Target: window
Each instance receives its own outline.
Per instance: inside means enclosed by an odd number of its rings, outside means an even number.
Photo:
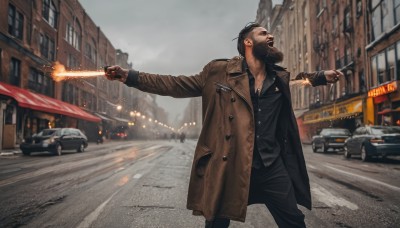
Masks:
[[[372,77],[370,79],[370,85],[371,87],[375,87],[377,84],[378,79],[377,72],[378,72],[377,67],[377,56],[373,56],[371,59],[371,73]]]
[[[396,60],[396,76],[397,74],[396,80],[399,80],[400,78],[400,42],[399,40],[396,44],[396,53],[397,51]]]
[[[10,83],[11,84],[19,87],[20,85],[20,75],[21,69],[20,70],[21,64],[20,60],[13,58],[11,58],[10,65],[9,77]]]
[[[395,18],[394,13],[394,7],[393,2],[395,5],[399,5],[396,3],[394,3],[393,0],[372,0],[371,6],[372,16],[372,30],[373,34],[372,40],[376,40],[381,34],[392,29],[394,26],[394,22]]]
[[[333,22],[332,29],[332,34],[334,38],[336,37],[338,33],[337,34],[338,22],[338,15],[336,12],[335,15],[333,17],[332,24]]]
[[[28,87],[29,89],[42,94],[52,97],[53,95],[53,83],[51,79],[47,76],[33,68],[30,68],[30,70],[28,78]]]
[[[96,47],[94,39],[92,38],[91,42],[87,42],[86,45],[85,52],[85,56],[89,59],[94,63],[96,63],[96,59],[97,55]]]
[[[41,55],[49,60],[54,61],[55,59],[55,45],[54,41],[49,38],[48,36],[41,34],[40,35],[40,47]]]
[[[366,83],[365,78],[364,71],[360,71],[362,72],[359,72],[359,82],[360,80],[359,86],[359,90],[361,93],[365,93],[367,91],[366,88]]]
[[[387,77],[387,81],[391,81],[395,80],[395,49],[394,45],[387,48],[387,74],[386,72]]]
[[[69,67],[71,69],[79,67],[79,63],[77,59],[73,54],[69,54],[67,60],[67,67]]]
[[[67,82],[63,84],[62,99],[64,101],[71,104],[75,104],[73,103],[74,101],[75,91],[73,85]]]
[[[9,6],[8,15],[8,33],[13,36],[21,40],[23,39],[23,26],[24,20],[23,15],[19,12],[18,12],[14,6],[10,4]]]
[[[380,84],[387,81],[386,70],[386,66],[385,53],[384,51],[379,53],[378,53],[377,57],[377,61],[378,79],[378,83]]]
[[[78,22],[76,21],[74,22],[75,26],[70,23],[67,23],[66,30],[66,36],[65,38],[68,43],[78,50],[80,50],[81,36],[81,28]]]
[[[345,46],[345,65],[350,64],[348,63],[352,62],[352,52],[350,44],[346,43]]]
[[[350,10],[351,8],[349,6],[345,9],[344,14],[345,15],[344,22],[344,31],[346,31],[352,27],[351,20],[351,10]]]
[[[45,20],[54,28],[56,28],[57,20],[57,13],[53,1],[49,0],[43,0],[43,4],[42,15]]]
[[[357,0],[356,7],[356,12],[357,18],[361,16],[362,14],[362,2],[361,0]]]
[[[394,0],[394,10],[395,24],[398,24],[400,21],[400,0]]]

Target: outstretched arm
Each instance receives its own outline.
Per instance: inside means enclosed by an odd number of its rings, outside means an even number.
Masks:
[[[324,71],[321,71],[312,73],[308,73],[304,72],[298,74],[295,78],[295,80],[304,80],[308,79],[308,80],[311,84],[313,86],[325,85],[329,83],[335,83],[341,79],[339,78],[343,78],[344,76],[342,72],[335,70],[328,70]]]
[[[152,74],[130,70],[124,69],[119,66],[111,66],[106,69],[106,74],[107,79],[112,80],[118,80],[126,84],[127,86],[134,87],[142,91],[156,94],[166,96],[178,97],[180,98],[201,96],[204,83],[206,77],[208,73],[209,63],[200,74],[192,76],[178,76],[164,75]]]

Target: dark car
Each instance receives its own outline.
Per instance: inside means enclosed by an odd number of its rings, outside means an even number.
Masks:
[[[117,126],[117,127],[113,129],[110,133],[110,139],[124,139],[124,140],[128,139],[128,127],[124,126]]]
[[[356,129],[352,137],[345,141],[345,150],[344,157],[349,158],[353,155],[361,155],[362,161],[368,161],[372,157],[378,156],[381,157],[385,157],[391,155],[400,155],[400,127],[392,126],[364,126]]]
[[[40,152],[47,151],[55,155],[61,155],[63,150],[75,150],[78,152],[83,152],[88,145],[87,141],[87,137],[78,129],[72,128],[53,128],[51,129],[45,129],[37,134],[35,134],[31,137],[24,139],[23,143],[20,144],[20,148],[24,155],[29,155],[33,152]]]
[[[344,149],[345,140],[352,135],[348,129],[340,128],[323,128],[319,134],[312,137],[312,146],[313,152],[317,152],[318,148],[319,149],[326,153],[329,148],[338,149]]]

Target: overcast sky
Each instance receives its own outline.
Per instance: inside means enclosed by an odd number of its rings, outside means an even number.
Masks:
[[[237,55],[236,40],[232,41],[246,24],[255,20],[259,0],[123,0],[78,0],[95,23],[105,34],[116,49],[120,49],[129,54],[129,62],[133,63],[134,69],[150,73],[180,75],[178,74],[190,75],[198,73],[210,61],[217,58],[229,58]],[[174,120],[177,115],[181,115],[188,102],[188,99],[180,99],[158,96],[156,102],[170,114],[170,120]]]

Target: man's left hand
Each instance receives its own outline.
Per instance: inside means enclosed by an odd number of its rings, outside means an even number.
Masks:
[[[326,70],[328,71],[324,71],[324,74],[328,83],[335,83],[341,79],[342,78],[344,78],[344,74],[341,72],[337,70]]]

